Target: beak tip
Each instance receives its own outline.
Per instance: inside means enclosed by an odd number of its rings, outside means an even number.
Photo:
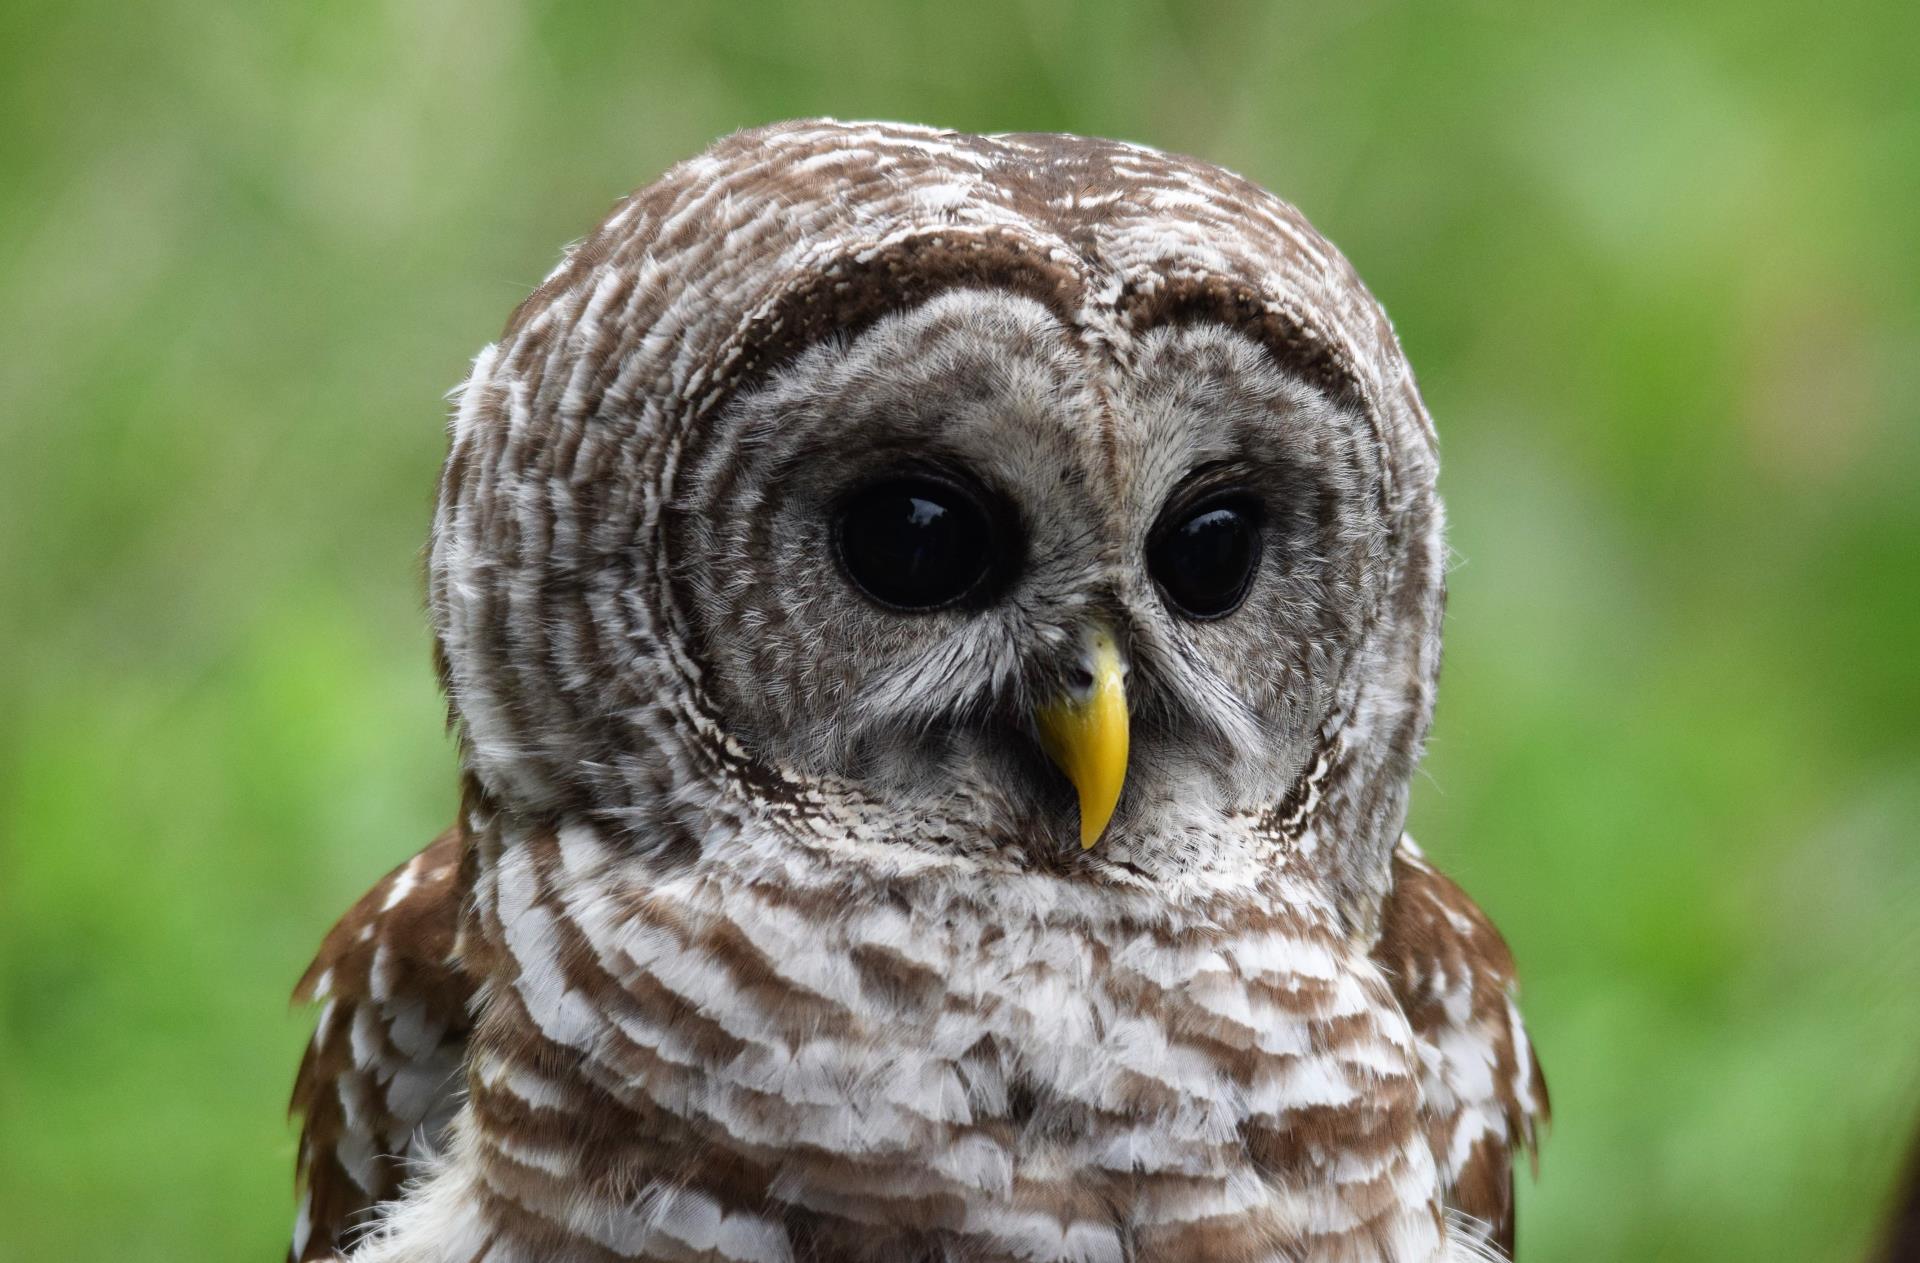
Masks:
[[[1090,793],[1082,795],[1080,814],[1080,843],[1083,850],[1091,850],[1103,839],[1110,828],[1119,795],[1120,786],[1116,781],[1106,793]]]

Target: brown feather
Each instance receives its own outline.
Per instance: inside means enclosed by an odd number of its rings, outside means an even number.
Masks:
[[[1873,1263],[1920,1263],[1920,1142],[1916,1142],[1897,1192],[1891,1214],[1885,1226]]]
[[[332,929],[294,991],[295,1002],[328,1004],[296,1077],[289,1113],[303,1117],[296,1186],[304,1198],[306,1237],[296,1236],[287,1256],[294,1263],[334,1257],[368,1221],[375,1206],[400,1195],[416,1132],[442,1121],[459,1092],[472,980],[462,967],[458,947],[462,834],[452,828],[369,890]]]
[[[1454,1099],[1453,1091],[1429,1092],[1430,1139],[1444,1172],[1454,1135],[1464,1113],[1477,1109],[1504,1120],[1500,1132],[1483,1136],[1450,1174],[1446,1195],[1447,1206],[1489,1226],[1491,1242],[1513,1258],[1515,1225],[1512,1163],[1521,1149],[1532,1155],[1540,1127],[1550,1119],[1550,1105],[1540,1065],[1508,1005],[1517,983],[1514,962],[1506,942],[1478,906],[1458,885],[1431,867],[1411,844],[1404,842],[1394,856],[1392,892],[1384,903],[1381,935],[1374,952],[1417,1036],[1439,1048],[1463,1029],[1487,1052],[1493,1066],[1494,1100]],[[1445,1003],[1464,987],[1467,999],[1465,1021],[1457,1021],[1458,1007]]]

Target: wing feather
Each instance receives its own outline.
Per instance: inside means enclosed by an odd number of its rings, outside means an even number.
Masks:
[[[1513,1257],[1515,1224],[1513,1160],[1523,1149],[1531,1158],[1550,1111],[1545,1081],[1517,1008],[1515,968],[1509,948],[1486,916],[1460,887],[1432,867],[1411,840],[1403,838],[1393,860],[1394,887],[1385,904],[1381,937],[1374,951],[1421,1045],[1424,1068],[1422,1086],[1431,1145],[1442,1176],[1448,1210],[1478,1226],[1487,1243]]]
[[[335,1258],[371,1222],[376,1206],[399,1196],[411,1164],[434,1146],[460,1101],[472,980],[462,968],[458,948],[462,838],[451,829],[375,885],[332,929],[294,992],[294,1000],[323,1005],[294,1086],[290,1111],[303,1119],[295,1184],[300,1203],[288,1258],[293,1263]]]

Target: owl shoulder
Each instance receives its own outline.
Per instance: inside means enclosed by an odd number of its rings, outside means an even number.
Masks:
[[[294,991],[294,1001],[323,1006],[297,1076],[289,1111],[303,1119],[296,1177],[299,1206],[289,1260],[333,1258],[371,1219],[378,1204],[399,1197],[411,1166],[433,1149],[459,1103],[473,981],[461,963],[459,936],[464,838],[452,828],[362,896],[331,930]]]
[[[1433,867],[1410,838],[1402,838],[1393,857],[1393,886],[1385,902],[1373,960],[1383,970],[1419,1044],[1422,1060],[1422,1093],[1429,1134],[1448,1209],[1473,1224],[1488,1243],[1513,1253],[1513,1162],[1523,1150],[1530,1158],[1551,1111],[1545,1081],[1517,1005],[1517,975],[1511,950],[1485,913],[1457,884]]]

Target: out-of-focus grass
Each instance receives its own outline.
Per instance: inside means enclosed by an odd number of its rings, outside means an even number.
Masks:
[[[1415,828],[1510,932],[1559,1112],[1522,1225],[1532,1259],[1855,1259],[1920,1096],[1919,428],[1920,108],[1910,69],[1920,30],[1913,5],[1540,8],[1417,5],[1045,4],[770,6],[470,3],[380,6],[12,4],[0,20],[0,1042],[0,1258],[271,1258],[289,1224],[292,1141],[280,1111],[309,1016],[286,1011],[285,992],[336,912],[449,818],[454,783],[427,661],[416,561],[442,441],[442,393],[556,256],[619,194],[722,131],[795,113],[899,117],[976,129],[1068,129],[1133,138],[1222,160],[1294,199],[1347,250],[1395,315],[1442,431],[1456,551],[1447,679]]]

